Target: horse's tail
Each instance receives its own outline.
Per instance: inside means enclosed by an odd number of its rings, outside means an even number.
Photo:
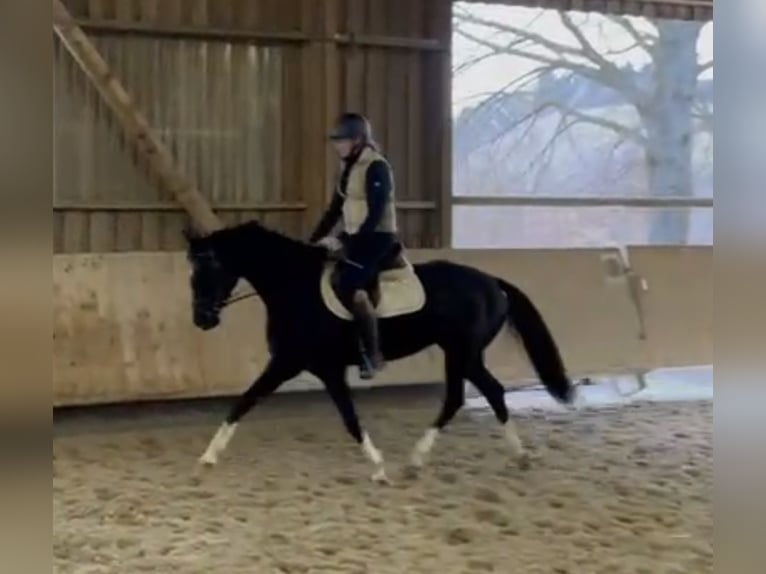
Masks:
[[[515,330],[519,335],[531,362],[539,377],[551,396],[561,403],[570,404],[574,402],[576,394],[575,388],[566,373],[564,365],[557,346],[549,330],[540,313],[526,294],[516,287],[498,277],[498,282],[501,288],[506,295],[509,304],[508,319],[509,326]]]

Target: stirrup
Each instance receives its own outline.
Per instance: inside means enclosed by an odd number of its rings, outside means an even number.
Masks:
[[[366,355],[362,355],[359,366],[359,375],[362,380],[369,380],[374,379],[375,375],[377,371],[374,367],[371,360]]]
[[[359,352],[359,368],[360,378],[364,380],[370,380],[374,378],[377,373],[383,369],[385,362],[380,354],[377,363],[370,354],[365,349],[364,345],[360,345]]]

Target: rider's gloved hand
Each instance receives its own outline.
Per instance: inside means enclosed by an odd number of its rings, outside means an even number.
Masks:
[[[344,247],[342,241],[336,237],[332,236],[327,236],[317,241],[316,244],[326,249],[330,254],[334,256],[342,252]]]

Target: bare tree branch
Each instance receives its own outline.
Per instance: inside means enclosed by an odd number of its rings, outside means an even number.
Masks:
[[[655,35],[645,32],[640,32],[626,16],[614,15],[610,15],[606,17],[616,24],[620,25],[636,42],[640,46],[648,53],[652,55],[659,37]]]
[[[511,92],[517,95],[526,88],[533,82],[538,79],[541,74],[546,71],[552,69],[548,66],[539,66],[515,79],[496,90],[476,95],[480,97],[482,95],[486,98],[475,107],[474,111],[478,111],[494,103],[499,99]]]
[[[638,94],[643,99],[645,95],[641,93],[632,76],[607,59],[595,49],[591,42],[586,38],[582,31],[573,21],[569,13],[562,10],[557,12],[559,18],[564,26],[577,41],[580,45],[583,53],[590,61],[594,62],[603,73],[610,78],[610,83],[623,85],[624,92]]]
[[[517,44],[520,38],[537,46],[545,48],[556,55],[567,54],[571,56],[589,59],[583,51],[574,47],[551,40],[544,35],[533,32],[526,28],[521,28],[502,22],[484,19],[473,14],[463,13],[456,19],[463,22],[488,28],[500,32],[511,34],[515,39],[513,43]],[[593,62],[597,68],[597,63]]]
[[[553,68],[570,71],[597,83],[613,89],[622,94],[625,99],[637,105],[644,101],[644,96],[638,89],[629,73],[610,62],[606,68],[598,62],[604,59],[600,54],[597,61],[589,58],[584,50],[551,41],[538,34],[504,24],[483,20],[472,15],[465,15],[466,21],[513,33],[535,45],[539,44],[555,54],[551,56],[520,48],[518,38],[504,45],[468,31],[461,27],[455,28],[455,33],[497,54],[506,54],[523,58],[549,65]],[[563,53],[584,59],[587,63],[580,63],[560,57]]]
[[[605,55],[613,56],[622,55],[630,52],[641,47],[637,42],[623,48],[612,50],[608,50],[604,51]]]
[[[709,61],[699,65],[697,69],[698,76],[702,74],[706,71],[713,68],[713,61],[712,59]]]
[[[581,121],[576,119],[568,121],[566,117],[562,116],[558,123],[554,132],[540,151],[532,159],[529,164],[530,169],[534,166],[539,166],[534,180],[533,187],[536,191],[540,185],[540,177],[544,174],[546,165],[550,165],[556,145],[560,137]],[[542,160],[542,164],[537,163]]]
[[[569,107],[560,102],[553,101],[549,101],[542,104],[539,109],[547,108],[551,107],[556,109],[565,117],[572,117],[576,118],[581,122],[592,124],[612,131],[619,135],[644,147],[648,143],[645,137],[637,127],[630,127],[613,120],[592,115]]]
[[[625,90],[623,83],[612,83],[608,77],[600,73],[600,69],[589,66],[575,63],[570,61],[554,58],[497,44],[486,39],[462,30],[458,29],[456,33],[499,54],[506,54],[520,57],[551,66],[553,68],[571,71],[602,85],[609,87],[619,92],[629,101],[636,101],[636,94]]]

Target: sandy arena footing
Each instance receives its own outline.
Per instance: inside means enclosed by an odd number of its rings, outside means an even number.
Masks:
[[[381,487],[369,482],[370,466],[346,434],[329,400],[322,395],[277,397],[256,409],[243,423],[217,467],[202,473],[195,464],[220,422],[225,406],[219,403],[94,411],[56,416],[54,444],[54,573],[271,574],[321,573],[358,574],[479,574],[485,572],[532,574],[704,574],[713,572],[712,456],[712,401],[639,403],[569,413],[526,409],[515,415],[520,435],[534,458],[530,470],[521,471],[511,462],[501,428],[482,411],[464,411],[437,443],[428,466],[416,480],[402,470],[408,454],[439,407],[440,388],[421,392],[395,391],[358,394],[362,419],[387,461],[393,486]]]

